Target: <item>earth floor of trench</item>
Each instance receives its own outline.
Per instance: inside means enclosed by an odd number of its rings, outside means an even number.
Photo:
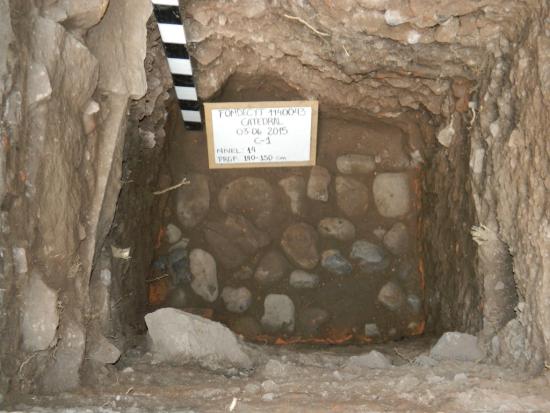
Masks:
[[[433,366],[419,366],[412,361],[419,355],[427,352],[434,339],[418,338],[399,342],[357,347],[283,347],[255,346],[255,370],[248,375],[231,377],[206,371],[197,367],[156,363],[144,345],[138,346],[124,354],[120,361],[101,376],[100,385],[85,386],[75,391],[53,396],[30,395],[12,402],[10,411],[55,412],[203,412],[368,412],[391,411],[426,412],[550,412],[550,371],[534,377],[493,364],[451,361],[442,361]],[[386,355],[394,365],[390,368],[351,370],[342,367],[350,356],[365,353],[375,348]]]

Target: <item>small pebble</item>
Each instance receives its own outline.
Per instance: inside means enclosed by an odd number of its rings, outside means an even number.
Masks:
[[[267,380],[263,382],[262,382],[261,386],[263,391],[269,393],[273,393],[277,391],[278,391],[279,387],[273,380]]]

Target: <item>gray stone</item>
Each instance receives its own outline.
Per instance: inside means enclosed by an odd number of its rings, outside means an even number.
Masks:
[[[184,289],[180,287],[176,287],[169,293],[166,301],[166,305],[175,308],[183,309],[187,303],[187,298],[186,293]]]
[[[104,0],[79,0],[51,2],[48,6],[44,8],[44,15],[51,19],[63,24],[63,26],[69,30],[85,30],[90,28],[98,23],[104,14],[108,6],[108,2]]]
[[[275,394],[273,393],[266,393],[262,395],[262,401],[267,402],[273,401],[275,398]]]
[[[390,261],[385,250],[381,247],[365,240],[358,240],[353,243],[350,258],[355,259],[359,261],[359,266],[362,272],[371,273],[385,270],[389,265]]]
[[[204,231],[205,238],[208,243],[211,250],[218,261],[221,265],[228,269],[233,269],[242,265],[250,256],[254,254],[260,249],[268,245],[270,241],[269,236],[265,233],[259,230],[249,221],[245,218],[239,215],[229,214],[222,222],[211,222],[207,223]]]
[[[350,258],[368,262],[369,263],[378,263],[383,260],[385,255],[383,249],[379,246],[365,240],[358,240],[353,243],[352,248],[350,255]]]
[[[329,313],[325,310],[321,308],[312,307],[314,308],[306,308],[299,312],[298,317],[298,328],[301,333],[306,336],[313,336],[319,333],[320,328],[329,318]]]
[[[407,297],[407,304],[408,306],[414,314],[419,314],[422,309],[422,301],[417,295],[413,294],[409,294]]]
[[[373,189],[374,200],[378,211],[383,217],[392,218],[403,216],[409,211],[411,199],[408,177],[406,173],[381,173],[374,178]]]
[[[366,368],[371,369],[384,369],[392,367],[392,364],[388,358],[384,355],[376,350],[373,350],[368,353],[363,355],[350,357],[346,363],[344,368],[348,370],[355,370],[353,371],[361,370]]]
[[[169,263],[169,267],[173,278],[174,285],[187,284],[191,282],[192,276],[190,269],[190,261],[187,250],[182,248],[177,248],[170,251],[168,259]],[[160,257],[153,265],[162,265],[162,259]],[[162,272],[162,266],[160,269]]]
[[[439,360],[479,361],[484,358],[484,354],[479,346],[477,337],[469,334],[457,332],[445,332],[430,351],[430,357]]]
[[[337,204],[340,210],[350,217],[354,217],[363,215],[366,213],[368,206],[368,189],[364,184],[352,178],[348,177],[338,176],[335,181],[335,185],[337,200]]]
[[[219,323],[211,321],[202,317],[171,308],[163,308],[145,316],[149,336],[151,340],[154,357],[158,360],[173,363],[186,363],[195,362],[205,368],[213,370],[237,368],[250,369],[253,363],[243,350],[236,337],[229,329]]]
[[[336,160],[336,165],[339,172],[343,174],[368,174],[374,171],[376,167],[374,157],[368,155],[352,154],[340,155]]]
[[[317,233],[313,227],[305,223],[299,223],[290,226],[284,231],[281,242],[281,245],[288,258],[295,264],[305,269],[314,269],[319,260],[318,243],[318,238]]]
[[[292,301],[287,295],[277,294],[269,294],[264,301],[264,314],[261,320],[263,327],[270,332],[282,332],[291,333],[294,331],[295,323],[295,307]]]
[[[250,177],[241,177],[231,182],[221,189],[218,196],[219,207],[225,212],[240,215],[245,215],[251,219],[257,227],[264,229],[271,224],[273,220],[275,204],[275,194],[270,184],[265,179]]]
[[[270,251],[264,256],[262,258],[255,272],[254,277],[261,285],[271,284],[280,280],[289,272],[289,263],[283,255],[277,251]]]
[[[269,380],[265,380],[261,385],[263,391],[266,392],[270,393],[277,392],[279,389],[279,385],[272,380],[271,379]],[[274,360],[269,360],[272,361]]]
[[[218,296],[218,285],[216,263],[213,257],[206,251],[199,249],[193,249],[190,254],[190,270],[193,276],[193,281],[191,282],[191,286],[194,292],[208,302],[212,302],[216,300]]]
[[[384,306],[393,311],[397,310],[404,304],[405,298],[404,294],[401,288],[395,283],[390,281],[383,286],[379,292],[378,299]]]
[[[228,269],[233,269],[239,267],[247,260],[247,256],[232,240],[224,231],[218,230],[213,230],[211,224],[207,224],[207,226],[204,230],[204,237],[208,245],[210,252],[211,250],[219,263],[224,267]]]
[[[54,343],[57,329],[59,322],[59,316],[57,306],[57,301],[58,297],[57,292],[47,286],[42,280],[38,273],[33,273],[29,280],[23,295],[21,327],[23,342],[23,348],[27,351],[38,351],[45,350]]]
[[[321,260],[321,266],[328,271],[333,274],[340,275],[347,275],[352,274],[353,268],[350,262],[337,250],[327,250],[322,253]]]
[[[234,288],[232,287],[224,287],[222,291],[221,297],[224,302],[226,307],[228,311],[236,313],[242,313],[246,311],[250,306],[252,302],[252,295],[250,291],[245,287]]]
[[[261,388],[260,386],[254,383],[249,383],[244,387],[243,391],[245,394],[252,395],[258,394],[260,392]]]
[[[367,323],[364,328],[365,336],[373,338],[374,337],[378,337],[380,336],[380,332],[378,327],[376,324],[372,323]]]
[[[30,105],[36,104],[48,99],[51,95],[52,89],[49,76],[46,68],[42,63],[34,62],[29,65],[27,73],[27,104]]]
[[[25,248],[19,247],[14,247],[12,250],[13,255],[13,259],[15,270],[17,274],[22,274],[27,273],[28,269],[27,257]]]
[[[290,274],[290,278],[289,283],[293,288],[302,289],[307,289],[316,288],[319,284],[319,275],[313,274],[300,270],[295,270]]]
[[[329,196],[328,187],[331,181],[331,176],[329,172],[326,168],[319,166],[313,166],[310,172],[307,187],[307,196],[311,199],[317,201],[328,202]]]
[[[387,231],[384,229],[380,227],[379,227],[375,229],[374,228],[373,233],[378,239],[383,240],[383,238]]]
[[[238,270],[233,273],[232,277],[236,280],[242,281],[251,279],[252,278],[254,274],[254,269],[247,265],[245,265],[241,267]]]
[[[189,185],[184,185],[177,189],[175,193],[175,205],[176,214],[183,227],[188,228],[194,227],[205,218],[208,213],[210,204],[210,196],[208,180],[207,176],[199,174],[189,174]]]
[[[262,375],[269,379],[283,379],[287,377],[292,370],[295,370],[295,366],[289,364],[283,363],[279,361],[274,359],[270,359],[266,364],[262,370]],[[268,389],[264,388],[264,391],[277,391],[273,389]]]
[[[170,244],[174,244],[180,240],[182,236],[182,232],[176,225],[172,224],[168,224],[166,227],[166,235],[167,239]]]
[[[170,245],[169,252],[170,252],[178,248],[187,249],[188,245],[189,245],[190,239],[188,238],[182,238],[177,242],[171,246]]]
[[[384,244],[393,254],[397,255],[401,255],[406,253],[408,248],[409,239],[408,235],[407,228],[404,223],[398,222],[393,225],[388,232],[384,235],[383,240]]]
[[[320,234],[324,237],[333,238],[342,241],[350,241],[354,239],[356,234],[355,227],[351,222],[343,218],[332,217],[328,217],[321,220],[318,225],[318,230]]]
[[[425,354],[421,354],[414,359],[413,364],[418,366],[425,367],[432,367],[436,366],[438,362],[434,359]]]
[[[117,362],[121,355],[120,350],[101,334],[97,334],[91,341],[88,356],[91,359],[104,364],[113,364]]]
[[[281,179],[278,184],[283,189],[289,200],[291,212],[296,215],[304,215],[305,213],[307,199],[306,198],[306,184],[305,179],[301,176],[292,176],[285,178]]]

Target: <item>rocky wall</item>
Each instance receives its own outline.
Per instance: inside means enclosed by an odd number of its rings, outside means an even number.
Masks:
[[[146,86],[143,62],[145,55],[146,22],[152,12],[149,1],[98,0],[81,2],[51,1],[3,1],[0,14],[2,35],[0,42],[2,165],[1,187],[2,223],[1,249],[2,253],[2,340],[0,350],[1,394],[8,390],[56,392],[79,386],[81,364],[101,340],[108,349],[115,350],[105,337],[90,342],[87,329],[90,319],[89,282],[97,251],[109,231],[121,183],[122,153],[128,101],[145,95]]]
[[[480,269],[485,265],[487,275],[494,277],[496,271],[502,284],[516,283],[516,294],[515,318],[500,321],[500,331],[496,336],[489,334],[491,355],[506,365],[518,365],[533,371],[540,371],[550,355],[549,317],[550,245],[549,203],[550,143],[547,132],[549,125],[550,56],[549,7],[544,1],[529,10],[526,23],[516,38],[502,37],[502,55],[497,57],[489,75],[481,84],[478,122],[472,134],[470,161],[476,209],[479,222],[487,227],[480,236],[480,249],[498,239],[496,247],[490,246],[489,258],[480,255]],[[484,315],[484,333],[494,327],[494,320]],[[491,290],[485,290],[485,296],[498,293],[498,285]],[[499,251],[499,243],[503,243],[506,253]]]

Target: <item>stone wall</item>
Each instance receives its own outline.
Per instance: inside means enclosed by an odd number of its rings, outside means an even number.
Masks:
[[[149,1],[100,0],[71,2],[61,1],[1,1],[0,75],[2,156],[1,196],[2,214],[2,275],[1,279],[3,340],[0,345],[1,392],[11,389],[55,392],[79,386],[81,362],[101,344],[116,353],[108,341],[89,340],[87,328],[90,318],[89,282],[98,247],[102,245],[110,227],[121,184],[122,152],[129,99],[139,98],[146,93],[146,80],[143,65],[146,47],[146,22],[152,12]]]
[[[158,249],[150,278],[150,302],[152,307],[169,306],[191,310],[198,308],[252,340],[330,343],[377,341],[417,334],[422,331],[424,320],[416,243],[418,165],[408,152],[409,142],[414,140],[413,132],[357,113],[321,114],[319,127],[317,166],[311,167],[209,170],[204,132],[170,131],[168,162],[174,184],[186,179],[186,184],[162,196],[170,199],[163,211],[165,234]],[[222,101],[302,98],[281,79],[258,76],[234,76],[215,98]]]

